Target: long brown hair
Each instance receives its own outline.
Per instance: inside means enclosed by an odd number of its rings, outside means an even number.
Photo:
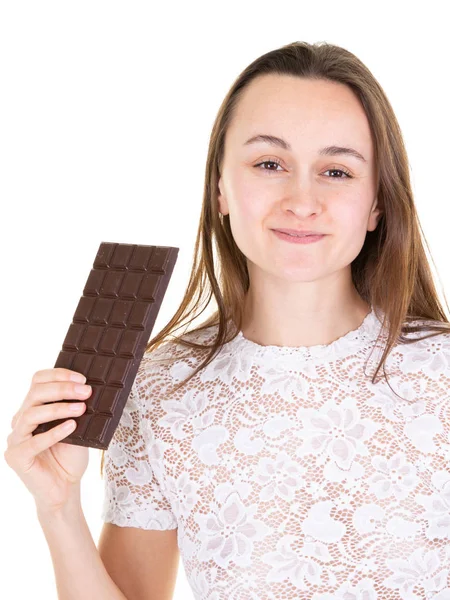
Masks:
[[[323,42],[315,43],[295,42],[271,51],[254,60],[237,78],[220,106],[211,134],[207,158],[202,209],[198,228],[190,279],[178,310],[169,322],[147,345],[146,352],[151,352],[167,340],[188,347],[206,351],[205,359],[188,377],[172,390],[178,390],[213,360],[223,344],[232,340],[241,328],[243,319],[244,298],[249,287],[249,278],[246,259],[234,241],[228,215],[220,215],[218,203],[218,185],[223,161],[225,136],[244,89],[256,77],[268,74],[292,75],[307,79],[332,81],[348,85],[359,98],[366,113],[372,134],[377,175],[377,196],[382,215],[375,230],[367,232],[363,247],[351,265],[353,283],[360,296],[373,307],[377,315],[384,312],[382,327],[388,329],[387,343],[372,380],[373,384],[379,370],[384,363],[395,342],[411,343],[419,338],[407,339],[403,333],[431,330],[436,332],[419,339],[424,339],[450,331],[449,322],[439,301],[432,274],[424,248],[425,243],[431,258],[431,253],[420,224],[413,198],[407,156],[400,128],[390,103],[377,80],[357,57],[344,48]],[[213,294],[218,308],[206,321],[188,332],[195,333],[218,324],[217,335],[211,345],[198,344],[173,333],[185,325],[185,330],[192,321],[202,314],[211,301]],[[227,325],[229,318],[235,327],[232,333]],[[214,261],[213,240],[217,254],[217,265]],[[407,325],[412,320],[420,321],[419,325]],[[101,475],[103,471],[104,451],[101,458]]]

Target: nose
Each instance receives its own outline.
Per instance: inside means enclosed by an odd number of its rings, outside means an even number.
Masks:
[[[281,201],[281,208],[286,211],[291,211],[301,218],[305,218],[312,213],[316,214],[322,211],[322,207],[319,196],[313,188],[312,184],[307,182],[299,183],[299,180],[292,180],[291,185],[284,189],[284,194]]]

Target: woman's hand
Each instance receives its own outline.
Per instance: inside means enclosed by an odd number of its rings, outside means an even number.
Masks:
[[[89,448],[60,442],[75,429],[76,422],[72,421],[73,427],[66,429],[67,421],[72,417],[82,415],[86,409],[85,401],[92,393],[91,387],[72,380],[71,376],[78,377],[80,382],[86,382],[85,376],[65,368],[53,368],[39,371],[33,375],[30,388],[19,410],[14,416],[11,424],[12,430],[7,439],[8,446],[4,454],[6,462],[18,475],[33,496],[38,508],[47,512],[61,509],[69,502],[87,467],[89,459]],[[33,436],[32,433],[39,424],[63,418],[67,420],[47,431]],[[80,402],[57,402],[50,404],[45,403],[73,398]],[[83,393],[77,390],[80,385],[89,393]]]

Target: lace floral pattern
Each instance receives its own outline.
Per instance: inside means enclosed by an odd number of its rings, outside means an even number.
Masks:
[[[170,391],[204,359],[202,352],[167,343],[143,358],[123,415],[105,456],[105,497],[102,519],[120,526],[159,530],[178,528],[178,544],[186,574],[196,600],[341,600],[450,600],[450,333],[393,348],[385,364],[390,387],[382,377],[372,385],[369,364],[378,364],[376,339],[382,326],[372,309],[359,328],[327,345],[295,348],[257,345],[241,334],[224,346],[213,361],[176,394]],[[199,334],[186,334],[210,343],[216,333],[213,327]]]

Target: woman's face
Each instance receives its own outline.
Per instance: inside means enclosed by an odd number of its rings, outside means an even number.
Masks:
[[[366,232],[374,230],[381,215],[376,206],[376,186],[372,139],[366,115],[358,99],[348,86],[328,81],[311,81],[292,76],[270,74],[255,79],[245,90],[226,136],[224,160],[219,185],[219,205],[221,214],[229,214],[231,228],[236,244],[247,258],[250,272],[256,268],[291,281],[310,281],[327,276],[349,266],[359,253],[364,243]],[[327,234],[321,241],[311,244],[292,244],[278,238],[272,228],[307,229]],[[352,148],[363,156],[363,161],[349,154],[320,154],[321,149],[331,146]],[[290,149],[261,140],[254,143],[245,143],[256,135],[268,135],[281,138]]]

